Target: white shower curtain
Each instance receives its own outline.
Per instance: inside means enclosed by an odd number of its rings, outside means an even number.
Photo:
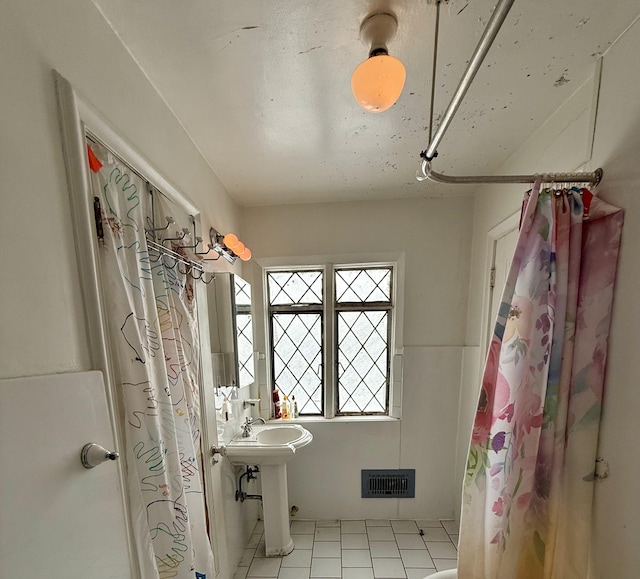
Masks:
[[[162,258],[147,245],[145,231],[151,212],[146,183],[117,159],[96,144],[88,148],[93,193],[100,201],[100,217],[104,238],[100,248],[100,273],[112,353],[124,416],[126,440],[126,461],[134,536],[143,578],[214,579],[213,557],[208,535],[201,468],[199,394],[199,338],[196,301],[192,278],[175,267],[166,267]],[[156,194],[156,212],[163,217],[172,213],[162,208],[163,199]]]

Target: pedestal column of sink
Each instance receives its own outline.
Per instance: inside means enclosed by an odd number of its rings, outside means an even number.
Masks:
[[[276,465],[261,465],[261,477],[263,504],[265,547],[267,557],[283,556],[293,552],[294,544],[290,534],[288,497],[287,476],[286,464],[278,464]]]

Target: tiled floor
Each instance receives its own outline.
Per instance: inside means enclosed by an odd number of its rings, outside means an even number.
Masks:
[[[294,520],[291,524],[291,534],[295,544],[294,552],[284,557],[266,559],[263,534],[263,523],[259,521],[240,562],[234,579],[270,578],[276,579],[421,579],[441,570],[456,567],[458,530],[454,521],[396,520],[362,520],[300,521]]]

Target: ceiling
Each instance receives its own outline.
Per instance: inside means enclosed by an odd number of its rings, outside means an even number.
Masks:
[[[470,193],[470,188],[415,181],[420,151],[427,147],[435,10],[434,0],[282,0],[269,2],[265,0],[93,0],[186,130],[234,199],[242,206],[307,202],[362,200]],[[517,0],[442,143],[434,167],[438,172],[489,174],[593,73],[595,61],[640,12],[637,0],[618,0],[614,3],[598,0]],[[389,43],[389,53],[405,62],[408,80],[399,101],[386,112],[375,114],[362,111],[351,96],[350,74],[368,54],[359,39],[359,24],[368,14],[391,10],[399,20],[398,36]],[[435,105],[435,123],[445,109],[493,10],[494,0],[450,0],[442,4]]]

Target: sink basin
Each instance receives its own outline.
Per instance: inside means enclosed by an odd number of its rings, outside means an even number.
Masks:
[[[241,465],[249,464],[268,465],[284,464],[293,458],[297,451],[310,443],[313,439],[313,435],[303,427],[297,424],[284,425],[278,424],[276,425],[255,425],[249,437],[243,437],[239,434],[227,444],[226,450],[227,456],[234,464]]]
[[[294,443],[305,435],[297,428],[293,428],[286,426],[288,427],[273,427],[265,429],[257,433],[256,438],[257,443],[267,445],[274,445]]]

